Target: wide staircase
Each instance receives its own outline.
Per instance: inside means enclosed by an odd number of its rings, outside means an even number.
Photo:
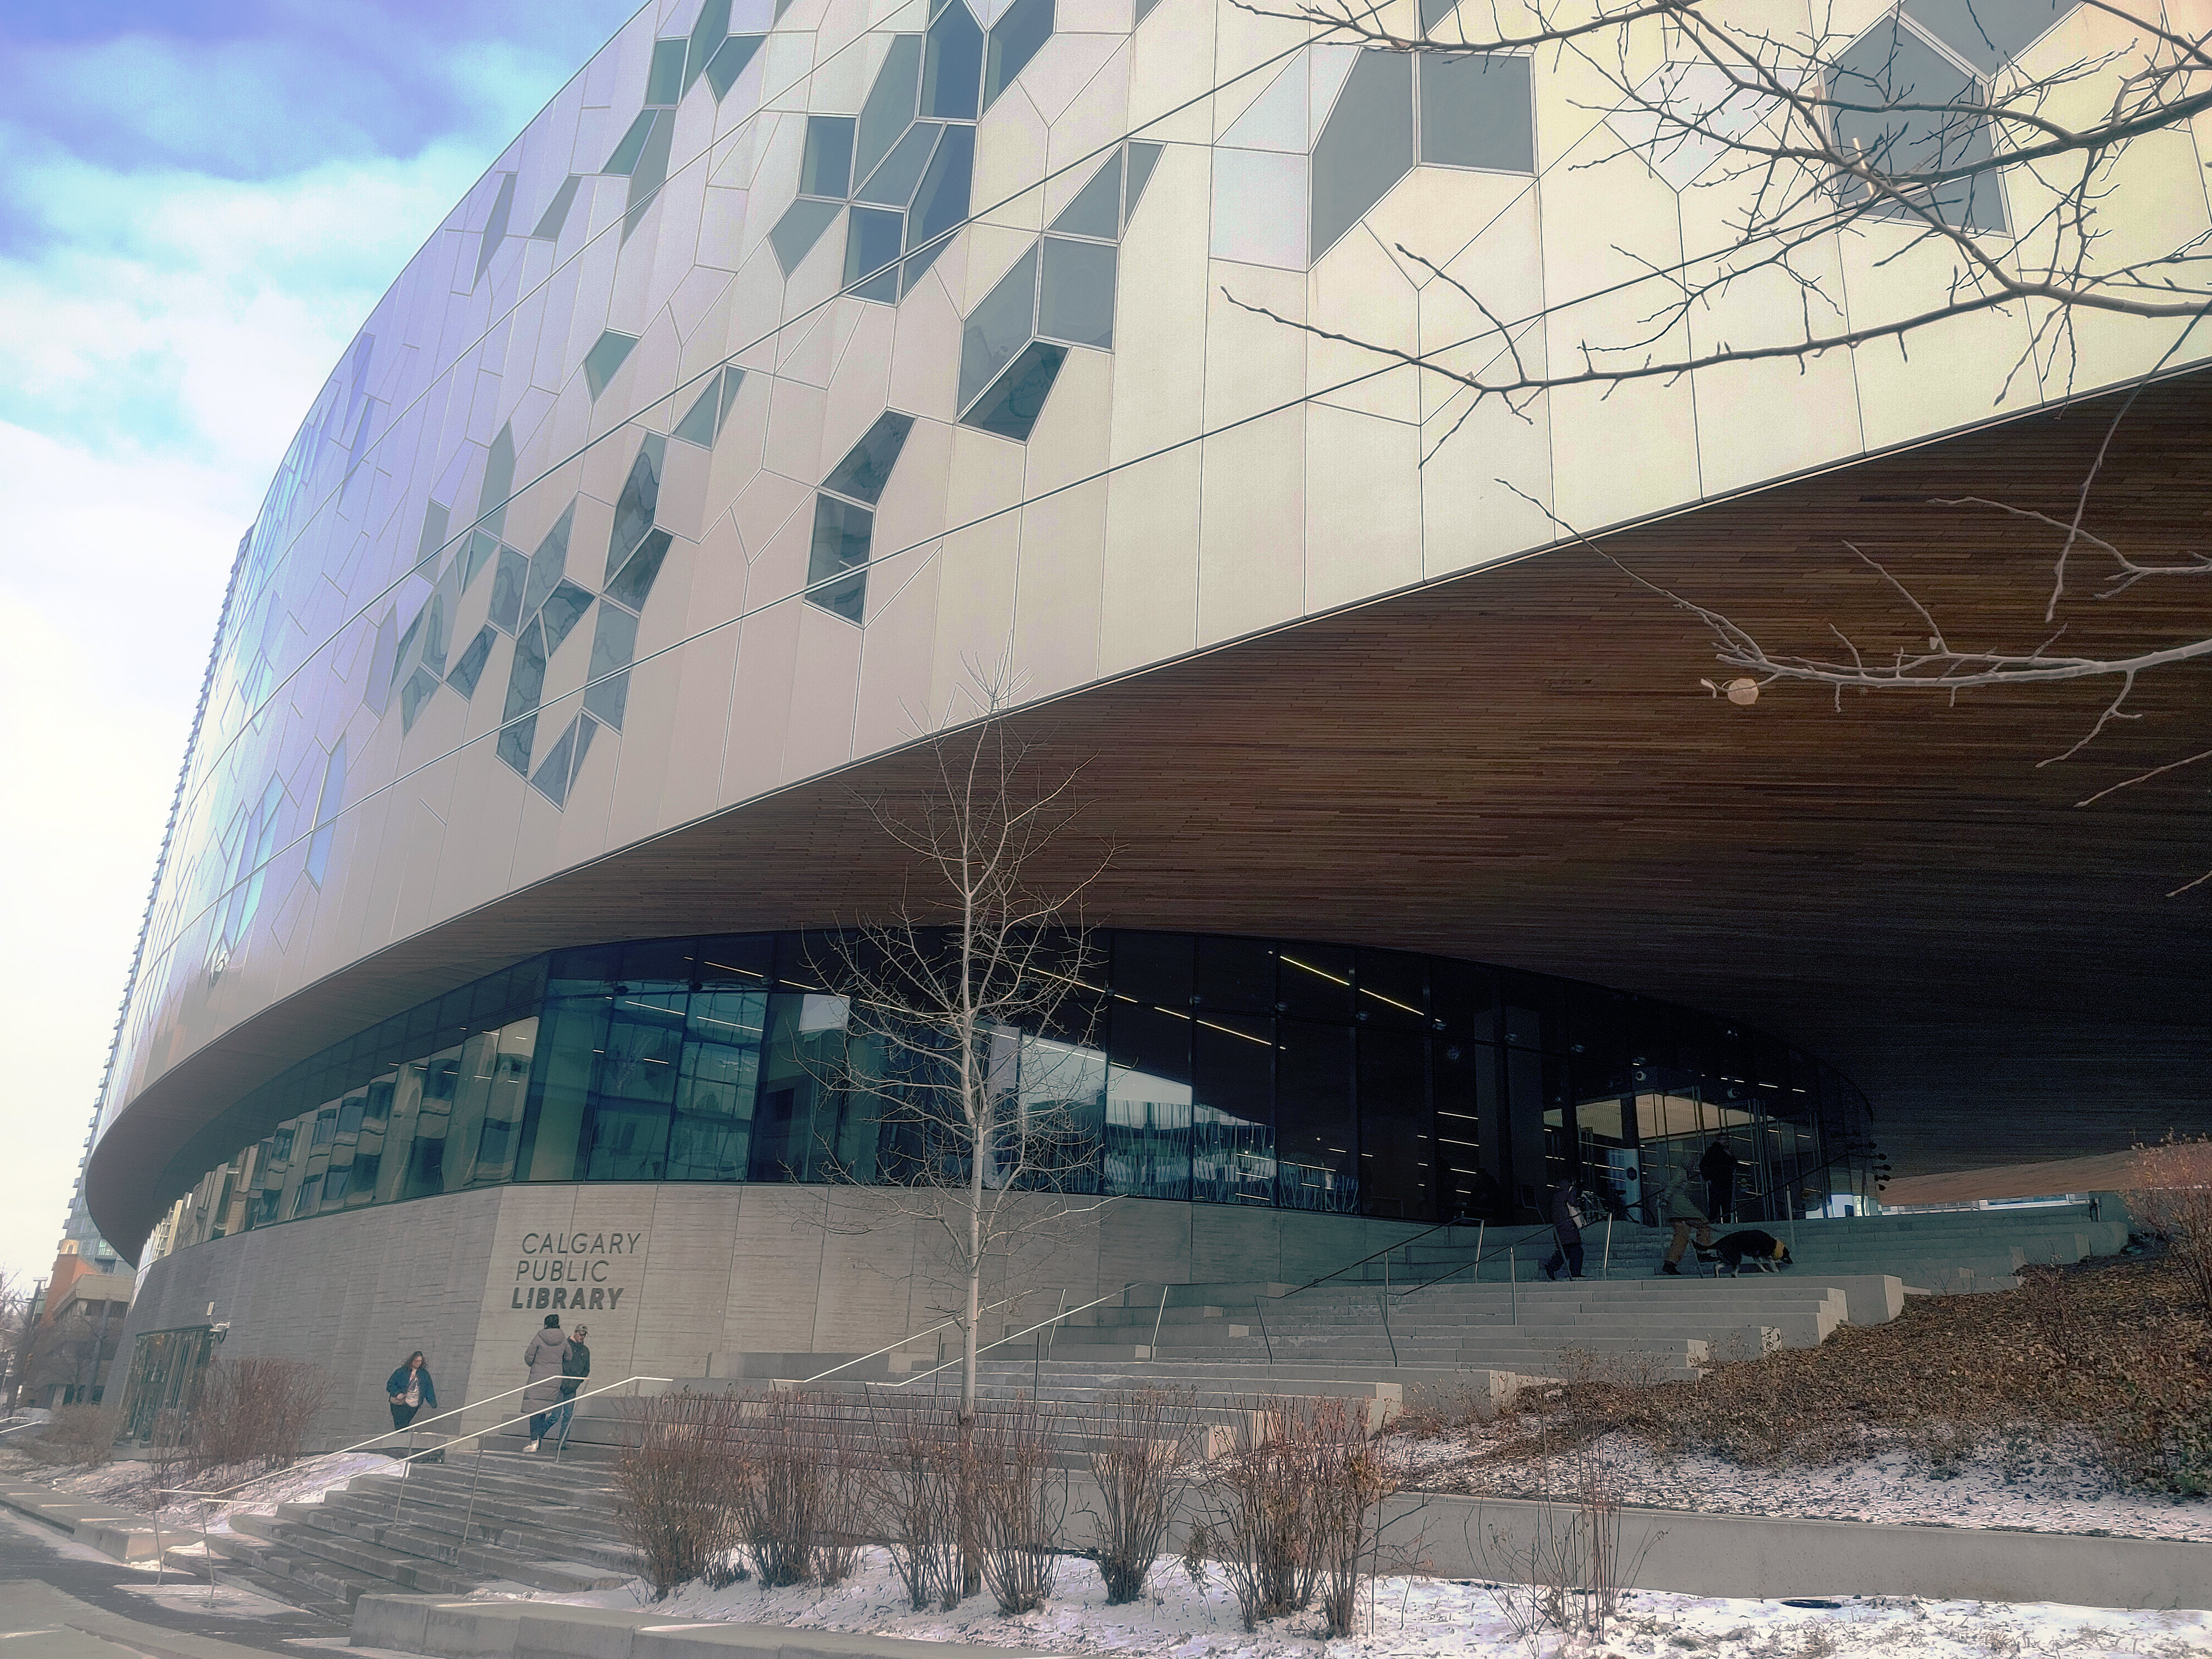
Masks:
[[[417,1462],[407,1472],[362,1475],[317,1502],[283,1504],[273,1516],[234,1514],[229,1532],[208,1534],[211,1559],[199,1556],[198,1534],[179,1532],[165,1563],[181,1571],[237,1584],[343,1621],[362,1594],[396,1589],[460,1595],[495,1584],[556,1592],[615,1588],[635,1576],[635,1557],[617,1534],[605,1469],[487,1451],[479,1468],[473,1455],[441,1465]]]
[[[2110,1194],[2089,1203],[1771,1224],[1793,1246],[1794,1268],[1736,1274],[1688,1255],[1678,1277],[1659,1272],[1671,1231],[1602,1219],[1585,1231],[1585,1279],[1547,1282],[1539,1269],[1553,1246],[1548,1228],[1467,1226],[1436,1231],[1310,1285],[1249,1281],[1132,1285],[1044,1330],[988,1349],[979,1376],[987,1402],[1009,1403],[1024,1395],[1060,1408],[1070,1422],[1097,1417],[1103,1402],[1147,1388],[1188,1390],[1209,1434],[1236,1433],[1274,1396],[1338,1395],[1356,1400],[1378,1425],[1423,1389],[1452,1401],[1502,1401],[1529,1381],[1597,1376],[1648,1382],[1695,1381],[1714,1364],[1821,1343],[1840,1325],[1884,1323],[1902,1310],[1906,1295],[2011,1289],[2018,1268],[2118,1252],[2128,1242],[2125,1206]],[[957,1389],[952,1352],[930,1342],[890,1354],[738,1353],[718,1355],[711,1374],[687,1386],[741,1390],[794,1386],[888,1406]],[[578,1413],[567,1456],[590,1462],[628,1438],[622,1407],[590,1401]],[[1081,1431],[1069,1430],[1062,1450],[1075,1462],[1086,1449]]]

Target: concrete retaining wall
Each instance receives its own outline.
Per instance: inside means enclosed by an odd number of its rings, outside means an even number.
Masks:
[[[1627,1508],[1620,1513],[1620,1559],[1636,1565],[1632,1586],[1708,1595],[1771,1598],[1882,1595],[2015,1601],[2051,1601],[2093,1607],[2212,1609],[2212,1544],[1982,1529],[1757,1517]],[[1390,1504],[1384,1523],[1385,1554],[1447,1577],[1525,1581],[1531,1546],[1580,1522],[1572,1504],[1410,1495]]]

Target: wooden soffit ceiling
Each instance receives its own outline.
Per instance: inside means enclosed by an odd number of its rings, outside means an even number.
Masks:
[[[1730,1013],[1821,1053],[1864,1087],[1899,1174],[2112,1150],[2172,1124],[2212,1127],[2212,1029],[2203,984],[2212,884],[2166,896],[2212,865],[2211,762],[2079,807],[2075,803],[2140,771],[2212,746],[2212,677],[2186,665],[2144,681],[2124,721],[2062,763],[2116,688],[2104,682],[1937,699],[1773,687],[1749,708],[1715,700],[1698,681],[1718,672],[1698,622],[1586,548],[1573,544],[1070,695],[1009,722],[1045,775],[1080,766],[1081,822],[1060,844],[1068,872],[1114,849],[1084,908],[1092,924],[1301,936],[1437,951],[1580,977]],[[134,1248],[170,1197],[264,1127],[222,1119],[223,1108],[297,1058],[429,996],[541,950],[614,939],[851,922],[915,891],[913,873],[870,813],[927,786],[929,757],[908,750],[718,815],[570,871],[402,942],[262,1013],[147,1086],[93,1154],[88,1190],[104,1233]],[[2111,420],[2110,402],[2088,402],[1726,501],[1607,538],[1604,551],[1647,581],[1725,612],[1778,649],[1832,652],[1838,628],[1872,653],[1917,646],[1926,626],[1851,549],[1883,562],[1942,622],[1954,644],[2023,649],[2045,636],[2055,536],[2014,517],[1937,500],[1976,495],[2064,517]],[[2143,556],[2212,544],[2212,376],[2150,387],[2122,426],[2090,500],[2089,528]],[[2139,649],[2212,634],[2212,577],[2153,580],[2102,601],[2097,559],[2074,556],[2067,650]]]

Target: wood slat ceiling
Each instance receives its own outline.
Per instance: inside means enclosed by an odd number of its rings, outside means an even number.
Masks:
[[[2111,1150],[2172,1124],[2212,1127],[2212,1027],[2203,982],[2212,882],[2174,899],[2166,891],[2212,866],[2211,762],[2077,809],[2073,803],[2141,769],[2212,746],[2207,668],[2185,665],[2144,682],[2124,722],[2070,762],[2039,765],[2080,738],[2114,688],[2099,684],[1935,699],[1772,688],[1750,709],[1716,702],[1697,682],[1717,670],[1699,626],[1584,548],[1567,546],[1068,696],[1012,722],[1045,771],[1082,765],[1083,827],[1064,847],[1071,870],[1110,842],[1114,860],[1085,906],[1092,923],[1300,936],[1431,951],[1582,977],[1729,1013],[1801,1043],[1844,1067],[1875,1101],[1879,1139],[1902,1175]],[[265,1127],[222,1117],[223,1106],[289,1062],[373,1021],[538,950],[622,938],[823,924],[878,914],[909,882],[865,803],[907,798],[927,780],[927,758],[909,750],[729,811],[574,870],[403,942],[264,1012],[155,1080],[94,1152],[88,1193],[105,1235],[132,1249],[173,1195]],[[1990,511],[1930,504],[1971,495],[2064,515],[2112,414],[2108,401],[2029,418],[1707,507],[1607,538],[1607,550],[1652,582],[1724,611],[1781,648],[1832,649],[1832,623],[1875,650],[1916,644],[1925,629],[1844,544],[1883,560],[1937,613],[1955,644],[2025,648],[2042,638],[2055,538]],[[2151,388],[2122,428],[2092,501],[2089,527],[2144,556],[2212,544],[2211,376]],[[2149,582],[2099,601],[2097,559],[2075,556],[2066,649],[2137,648],[2212,634],[2212,577]],[[1448,448],[1432,465],[1480,465]]]

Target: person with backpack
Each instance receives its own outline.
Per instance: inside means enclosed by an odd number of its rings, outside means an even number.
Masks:
[[[591,1352],[586,1344],[587,1327],[580,1325],[575,1328],[563,1358],[558,1403],[549,1422],[547,1434],[556,1437],[556,1451],[565,1446],[573,1417],[574,1400],[583,1381],[591,1375]]]
[[[1568,1268],[1571,1279],[1580,1279],[1583,1275],[1584,1252],[1581,1237],[1580,1188],[1577,1182],[1571,1176],[1556,1182],[1550,1196],[1549,1214],[1558,1243],[1554,1254],[1541,1266],[1547,1280],[1554,1279],[1561,1266]]]

